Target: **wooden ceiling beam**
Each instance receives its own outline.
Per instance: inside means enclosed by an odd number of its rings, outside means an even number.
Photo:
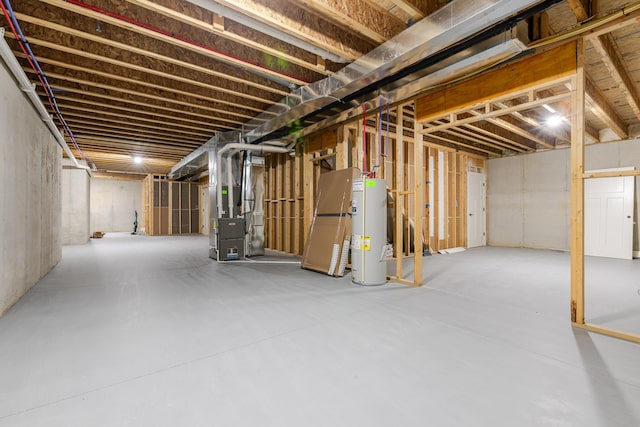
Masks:
[[[159,161],[165,161],[168,163],[174,164],[181,159],[182,153],[188,153],[188,150],[164,150],[163,147],[155,146],[132,146],[130,142],[116,139],[112,139],[91,137],[78,137],[86,147],[88,151],[95,153],[102,153],[105,158],[111,155],[121,155],[128,156],[130,162],[132,154],[142,155],[147,159],[155,159]],[[107,147],[110,151],[103,150],[102,147]]]
[[[506,149],[513,151],[521,152],[530,151],[531,148],[523,144],[513,141],[506,142],[502,141],[497,138],[490,138],[484,135],[460,127],[458,128],[447,129],[445,132],[453,134],[463,138],[501,150]]]
[[[163,109],[180,113],[181,114],[187,114],[198,115],[187,111],[169,107],[168,106],[172,104],[193,108],[218,114],[233,115],[227,111],[183,101],[165,98],[147,93],[129,90],[114,86],[78,79],[55,73],[50,72],[46,74],[48,77],[66,81],[86,86],[105,90],[109,93],[118,92],[138,97],[152,99],[163,103],[166,107],[158,105],[152,106],[155,108]],[[210,119],[208,120],[216,121],[238,125],[242,125],[244,121],[223,118],[212,114],[208,115],[199,115],[202,117]],[[150,105],[143,102],[137,103],[127,98],[117,97],[111,97],[115,100],[119,100],[123,102],[141,105]],[[60,86],[52,82],[51,87],[63,88],[68,91],[70,88]],[[25,72],[33,72],[25,67]],[[249,119],[252,116],[243,116]]]
[[[150,141],[142,139],[131,138],[124,135],[120,135],[107,133],[93,132],[79,132],[74,135],[81,148],[87,146],[86,142],[92,140],[100,140],[100,148],[108,151],[117,148],[131,151],[133,146],[137,152],[143,149],[148,153],[165,154],[174,154],[178,156],[183,153],[188,153],[199,147],[197,144],[180,146],[179,147],[168,145],[163,141]],[[111,144],[105,143],[109,140],[117,141],[117,143]]]
[[[475,108],[466,108],[445,114],[445,116],[452,114],[457,116],[457,114],[466,113],[472,114],[472,117],[461,119],[457,119],[450,122],[439,125],[427,127],[421,132],[428,133],[443,130],[447,128],[497,117],[507,115],[513,112],[525,110],[540,106],[545,103],[554,102],[566,99],[570,97],[570,93],[565,93],[520,104],[518,104],[507,108],[481,113],[475,110]],[[436,118],[429,118],[429,120],[433,120]]]
[[[195,144],[200,145],[206,141],[206,138],[196,138],[183,135],[173,135],[164,129],[159,129],[153,130],[136,128],[113,122],[105,123],[94,118],[78,117],[77,115],[65,113],[65,121],[70,125],[73,130],[78,129],[97,130],[101,132],[112,132],[115,134],[124,136],[131,134],[147,136],[152,139],[171,141],[188,144]]]
[[[176,129],[169,126],[165,123],[159,120],[153,121],[154,125],[144,124],[138,122],[139,118],[134,118],[124,114],[110,113],[103,111],[98,111],[94,109],[90,109],[57,102],[62,111],[65,118],[70,117],[85,119],[107,121],[110,123],[118,124],[118,127],[125,126],[135,126],[136,129],[143,128],[152,131],[159,131],[163,134],[170,134],[175,133],[178,135],[188,135],[202,139],[209,139],[212,134],[203,132],[196,132],[184,129]],[[115,117],[123,119],[118,121]]]
[[[476,144],[480,144],[480,148],[476,145],[470,145],[471,147],[475,147],[476,150],[482,151],[488,153],[486,154],[500,155],[503,153],[504,147],[500,147],[498,144],[482,141],[481,139],[468,136],[450,129],[444,132],[443,133],[460,138],[464,141],[472,142]],[[515,151],[522,152],[525,150],[517,150],[510,147],[508,149]],[[459,142],[459,139],[455,140]]]
[[[101,110],[96,110],[93,108],[84,108],[79,105],[75,105],[58,103],[61,107],[78,109],[84,111],[94,111],[105,114],[111,114],[103,110],[106,108],[126,112],[124,116],[117,114],[117,116],[124,117],[130,117],[133,119],[169,125],[169,126],[180,127],[192,130],[199,130],[205,132],[209,132],[212,136],[216,129],[212,128],[200,127],[211,124],[203,120],[199,121],[173,115],[162,114],[156,111],[150,111],[138,108],[131,108],[115,105],[111,102],[103,102],[95,101],[84,98],[78,98],[57,94],[55,99],[72,102],[76,104],[84,104],[99,108]],[[156,119],[140,118],[139,114],[147,115],[158,118]],[[85,95],[91,96],[100,99],[100,95],[87,92]],[[175,123],[176,120],[192,124],[188,125],[182,123]],[[43,92],[38,92],[41,97],[46,98]]]
[[[245,15],[252,19],[275,29],[340,57],[353,61],[372,49],[375,45],[368,43],[363,43],[351,34],[328,22],[322,22],[314,20],[301,8],[295,2],[283,1],[265,3],[257,0],[218,0],[216,3]]]
[[[86,140],[88,152],[92,154],[92,158],[97,158],[107,159],[111,161],[119,161],[130,164],[132,163],[132,154],[142,155],[142,153],[135,149],[133,151],[130,147],[124,146],[114,146],[113,149],[118,151],[111,152],[107,152],[100,150],[100,144],[104,142],[100,140]],[[143,156],[145,164],[153,163],[167,165],[170,167],[179,161],[180,157],[180,153],[163,153],[147,153]],[[138,167],[133,165],[132,165],[132,167]]]
[[[514,151],[518,151],[522,149],[526,151],[533,151],[535,148],[522,143],[506,137],[496,132],[486,129],[476,122],[471,124],[465,124],[461,126],[472,131],[475,133],[479,133],[493,139],[497,141],[501,141],[508,144],[509,149]],[[519,148],[512,148],[517,147]]]
[[[495,117],[485,117],[484,120],[495,125],[500,127],[514,134],[518,135],[531,141],[545,148],[554,148],[554,146],[545,140],[518,126],[503,119]],[[482,113],[471,111],[470,113],[479,117],[484,116]]]
[[[355,30],[359,33],[378,44],[382,44],[393,37],[398,34],[406,28],[405,24],[394,16],[388,13],[376,4],[368,2],[364,0],[350,0],[348,3],[341,0],[301,0],[301,6],[306,9],[323,17],[336,25],[348,30]]]
[[[50,30],[109,46],[134,55],[138,55],[171,64],[219,78],[228,80],[258,89],[269,92],[277,93],[283,96],[288,94],[288,92],[230,74],[221,72],[202,66],[176,58],[115,41],[109,39],[84,32],[79,30],[42,19],[16,12],[15,15],[20,20]],[[30,43],[30,38],[27,38]]]
[[[130,140],[132,139],[102,135],[80,135],[76,137],[78,142],[86,142],[88,146],[91,143],[100,143],[97,147],[110,149],[119,148],[123,150],[136,151],[143,150],[151,155],[155,154],[159,156],[166,155],[174,156],[180,158],[179,156],[183,156],[194,150],[192,147],[174,147],[158,143]]]
[[[600,54],[605,65],[611,76],[617,85],[618,90],[622,93],[626,101],[631,108],[636,118],[640,119],[640,95],[632,77],[631,77],[620,52],[611,34],[606,34],[599,37],[589,39],[596,51]]]
[[[41,3],[46,3],[64,10],[71,12],[121,28],[146,37],[153,39],[212,58],[218,61],[224,62],[238,68],[251,71],[256,74],[270,78],[274,78],[298,85],[303,85],[308,82],[291,75],[273,69],[262,64],[256,64],[228,54],[217,51],[207,46],[194,44],[172,36],[158,32],[140,25],[136,25],[106,14],[95,11],[61,0],[40,0]]]
[[[612,20],[604,24],[600,25],[584,34],[584,39],[587,40],[593,39],[608,33],[625,28],[631,25],[638,24],[640,21],[640,10],[636,10],[636,11],[629,13],[614,20]]]
[[[87,126],[81,126],[73,131],[75,139],[79,142],[81,138],[97,138],[106,139],[110,138],[117,139],[119,138],[133,145],[147,144],[158,145],[162,144],[164,146],[168,148],[174,148],[181,152],[185,150],[188,152],[197,148],[203,144],[193,143],[181,143],[177,145],[171,145],[167,139],[158,139],[144,138],[125,132],[115,133],[109,130],[101,132],[99,128]]]
[[[331,74],[331,72],[317,65],[317,58],[312,62],[301,59],[300,56],[293,55],[281,49],[276,49],[268,44],[276,41],[272,39],[266,39],[258,41],[243,36],[227,30],[225,24],[225,18],[217,14],[213,14],[214,18],[213,23],[205,22],[175,10],[158,4],[148,0],[126,0],[127,2],[146,9],[150,11],[211,33],[237,43],[248,46],[254,49],[279,59],[325,75]],[[258,36],[265,37],[260,32]],[[319,56],[310,54],[315,58]]]
[[[539,121],[520,112],[517,111],[510,114],[514,117],[532,127],[536,128],[540,128],[550,135],[556,138],[566,142],[570,142],[570,138],[566,135],[563,135],[555,130],[548,127],[543,127],[542,123]],[[494,104],[500,108],[507,108],[511,107],[511,105],[501,102],[497,102]]]
[[[155,105],[151,105],[148,103],[117,97],[85,90],[73,87],[56,84],[52,84],[52,88],[55,90],[60,90],[107,100],[125,103],[145,108],[152,108],[156,110],[171,112],[173,115],[149,113],[159,117],[166,117],[170,119],[186,121],[201,124],[212,124],[219,129],[213,129],[212,132],[222,129],[234,130],[238,127],[214,123],[211,115],[200,114],[194,112],[181,110],[173,108]],[[199,117],[204,120],[197,121],[191,119],[185,116]]]
[[[574,75],[577,68],[575,43],[568,43],[549,50],[505,65],[490,72],[481,74],[466,80],[426,95],[416,100],[416,116],[418,121],[425,121],[439,116],[444,112],[453,111],[465,108],[488,101],[496,101],[508,97],[513,98],[513,93],[521,90],[532,91],[547,87],[556,82],[565,80]]]
[[[590,4],[590,0],[567,0],[567,3],[573,12],[577,19],[578,23],[586,20],[592,16]]]
[[[237,102],[231,102],[223,99],[206,96],[200,93],[189,92],[176,89],[150,82],[133,79],[97,70],[98,69],[91,69],[38,56],[36,58],[40,63],[50,65],[91,75],[99,76],[106,79],[119,81],[134,85],[141,86],[152,89],[154,92],[163,91],[171,93],[179,96],[192,97],[218,104],[227,105],[236,108],[240,108],[260,114],[265,109],[261,108],[257,108],[244,104],[240,104]],[[13,52],[17,57],[25,57],[23,53]],[[236,114],[241,117],[252,118],[252,115],[246,115]],[[228,115],[237,115],[230,111],[224,110]],[[44,74],[49,75],[46,69]]]
[[[111,166],[107,165],[125,165],[130,171],[142,171],[146,168],[152,166],[167,168],[169,171],[179,160],[178,155],[154,154],[147,155],[138,151],[134,151],[116,147],[112,148],[110,152],[101,151],[99,143],[87,144],[86,149],[88,153],[91,153],[91,158],[95,160],[96,168],[103,171]],[[143,164],[134,164],[133,157],[137,155],[143,158]]]
[[[129,69],[186,84],[197,86],[209,91],[215,91],[263,103],[270,105],[274,103],[274,100],[267,98],[244,93],[240,91],[225,88],[215,84],[198,79],[201,75],[194,76],[193,78],[187,78],[173,73],[169,73],[135,64],[131,62],[117,60],[106,56],[64,46],[60,43],[55,43],[35,38],[30,36],[28,40],[30,44],[40,46],[51,50],[65,53],[88,59],[113,65],[125,69]],[[12,33],[8,32],[4,36],[14,38]]]
[[[587,77],[585,83],[586,101],[590,106],[593,113],[610,129],[621,139],[624,139],[628,137],[628,128],[622,119],[618,115],[609,103],[604,95],[591,79]]]
[[[422,19],[427,15],[421,10],[414,4],[407,0],[391,0],[392,4],[402,10],[410,16],[413,21],[418,21]]]
[[[439,135],[429,134],[424,136],[428,139],[443,142],[454,145],[459,147],[463,147],[481,152],[488,154],[495,155],[499,155],[502,153],[497,151],[488,149],[483,147],[478,147],[474,145],[461,141],[454,139],[447,138]]]

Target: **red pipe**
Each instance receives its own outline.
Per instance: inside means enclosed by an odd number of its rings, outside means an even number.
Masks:
[[[50,87],[37,63],[35,59],[25,48],[24,44],[28,43],[26,39],[22,34],[21,30],[16,27],[13,22],[12,15],[6,7],[3,1],[0,0],[0,7],[20,48],[37,77],[46,94],[48,102],[51,108],[63,129],[65,134],[67,135],[82,158],[92,165],[95,170],[95,165],[91,159],[87,158],[79,146],[73,134],[69,128],[61,113],[54,102],[54,96]]]
[[[255,62],[249,61],[243,58],[223,52],[192,40],[173,34],[161,29],[104,9],[84,3],[78,0],[64,0],[69,3],[128,23],[157,33],[206,50],[228,58],[266,70],[273,72],[285,77],[292,78],[306,83],[310,83],[297,77],[263,65]]]

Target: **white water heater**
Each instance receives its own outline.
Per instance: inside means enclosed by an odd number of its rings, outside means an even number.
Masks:
[[[352,282],[359,285],[381,285],[387,282],[386,262],[385,255],[386,250],[387,222],[387,200],[386,183],[384,179],[366,178],[354,180],[352,184]]]

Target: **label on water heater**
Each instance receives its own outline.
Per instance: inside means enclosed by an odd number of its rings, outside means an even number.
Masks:
[[[361,236],[359,235],[355,235],[355,233],[352,237],[352,249],[355,249],[360,250],[361,240]]]
[[[361,245],[361,249],[365,251],[370,251],[371,247],[371,240],[370,236],[363,236],[362,242]]]
[[[364,190],[364,182],[361,180],[357,180],[352,183],[352,191],[355,192],[360,192]]]
[[[366,187],[376,187],[377,183],[375,180],[366,180]]]

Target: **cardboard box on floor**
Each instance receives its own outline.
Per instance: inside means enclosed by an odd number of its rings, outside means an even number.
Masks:
[[[301,264],[303,268],[334,276],[343,276],[348,257],[351,235],[351,210],[352,202],[351,197],[353,180],[361,177],[361,171],[355,167],[322,174],[319,179],[314,216],[309,232]]]

